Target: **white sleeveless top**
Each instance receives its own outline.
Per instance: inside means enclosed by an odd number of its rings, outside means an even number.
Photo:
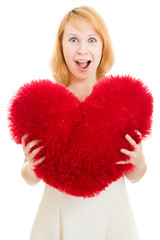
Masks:
[[[65,194],[53,188],[46,184],[43,197],[38,210],[31,233],[30,240],[139,240],[136,227],[126,190],[124,177],[117,180],[119,181],[114,182],[97,196],[98,197],[88,198],[76,197]]]

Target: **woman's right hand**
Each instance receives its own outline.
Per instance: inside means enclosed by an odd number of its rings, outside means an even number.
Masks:
[[[25,139],[27,138],[28,134],[27,134],[23,136],[21,140],[22,140],[22,145],[25,157],[25,160],[23,166],[21,170],[21,174],[24,179],[28,184],[33,186],[33,185],[37,184],[40,180],[35,174],[33,170],[35,166],[39,164],[44,161],[45,157],[45,156],[42,157],[34,162],[35,157],[43,147],[43,146],[38,147],[33,150],[31,149],[35,146],[41,141],[39,140],[33,140],[27,144],[25,144]]]
[[[26,134],[21,138],[22,142],[22,146],[24,153],[25,157],[25,161],[27,161],[31,169],[32,169],[37,165],[44,161],[45,157],[44,156],[34,162],[34,159],[35,157],[43,147],[44,146],[42,146],[35,148],[32,152],[31,149],[41,141],[39,140],[33,140],[26,145],[25,144],[25,140],[28,136],[28,134]]]

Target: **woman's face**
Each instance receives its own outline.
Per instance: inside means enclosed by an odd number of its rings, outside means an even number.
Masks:
[[[101,60],[102,54],[102,48],[103,46],[102,41],[100,37],[95,30],[89,23],[89,22],[81,18],[74,20],[70,20],[67,24],[64,30],[64,33],[62,41],[63,52],[65,60],[66,63],[70,72],[70,80],[75,79],[92,79],[93,81],[93,77],[96,81],[96,75],[97,69]]]

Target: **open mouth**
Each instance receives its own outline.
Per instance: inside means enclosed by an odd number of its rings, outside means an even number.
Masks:
[[[90,65],[91,61],[90,60],[88,61],[76,61],[76,63],[80,68],[85,69]]]

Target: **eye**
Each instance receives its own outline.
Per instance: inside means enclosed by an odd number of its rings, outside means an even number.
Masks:
[[[88,41],[90,43],[94,43],[98,41],[94,38],[89,38]]]
[[[69,41],[74,43],[78,42],[78,39],[75,37],[73,37],[69,39]]]

